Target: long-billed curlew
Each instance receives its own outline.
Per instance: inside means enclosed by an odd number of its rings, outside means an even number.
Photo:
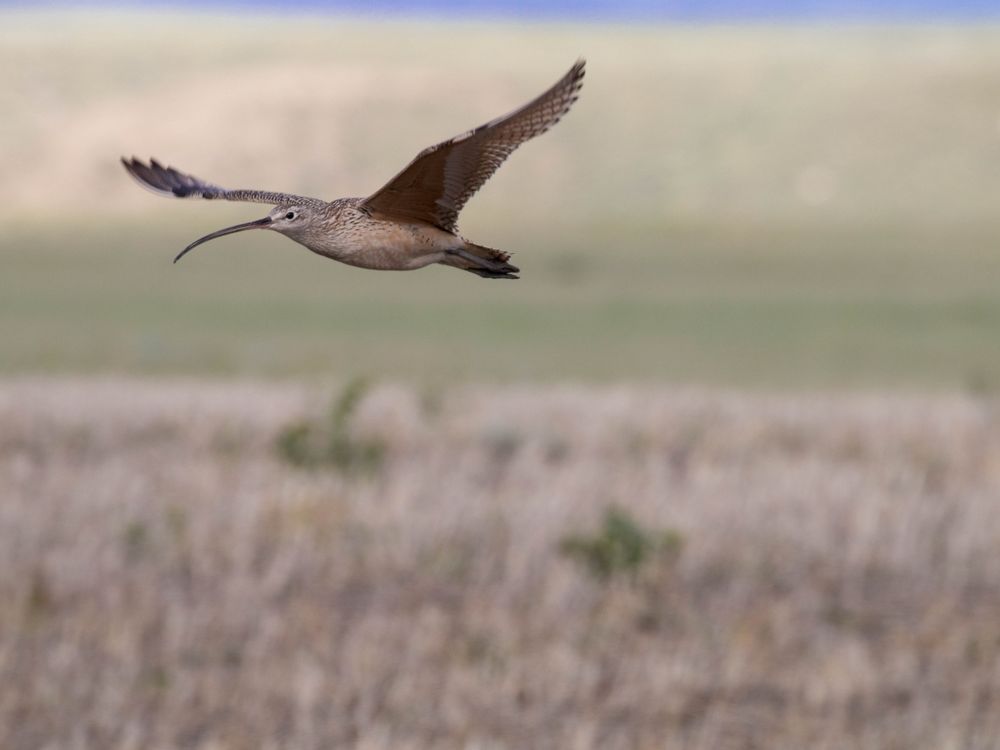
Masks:
[[[277,231],[316,253],[357,267],[385,270],[412,270],[436,263],[463,269],[487,278],[517,278],[518,268],[509,263],[509,253],[468,242],[457,234],[457,216],[465,204],[520,144],[545,132],[565,115],[578,97],[585,71],[585,62],[581,59],[554,86],[521,108],[456,137],[425,149],[386,185],[367,198],[345,198],[327,202],[319,199],[250,189],[226,190],[150,160],[148,165],[136,158],[121,160],[126,169],[140,184],[161,194],[183,198],[196,197],[271,204],[275,206],[266,217],[222,229],[194,241],[176,256],[174,263],[199,244],[221,236],[251,229],[268,229]]]

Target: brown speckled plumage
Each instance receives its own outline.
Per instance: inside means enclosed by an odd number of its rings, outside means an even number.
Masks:
[[[247,189],[231,190],[216,186],[152,160],[147,164],[136,158],[122,160],[124,167],[140,184],[160,194],[183,198],[195,197],[270,204],[275,206],[266,217],[215,232],[192,243],[178,255],[175,261],[201,243],[223,235],[254,228],[276,230],[321,255],[358,267],[382,270],[409,270],[436,263],[457,267],[489,278],[517,278],[518,268],[508,263],[510,254],[471,243],[457,235],[457,218],[464,205],[520,144],[546,131],[566,114],[579,95],[585,70],[581,59],[551,89],[515,111],[451,139],[425,149],[410,164],[378,191],[366,198],[346,198],[329,201],[283,193]]]

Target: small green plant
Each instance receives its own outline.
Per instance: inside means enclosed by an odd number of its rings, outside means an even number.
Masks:
[[[122,533],[122,542],[126,558],[131,562],[136,562],[144,556],[148,549],[149,545],[149,536],[147,527],[140,521],[135,520],[128,523],[125,527]]]
[[[994,396],[1000,388],[1000,379],[996,374],[984,369],[977,368],[967,373],[965,379],[965,390],[971,395],[975,397],[987,397]]]
[[[187,541],[188,525],[188,520],[187,513],[182,505],[174,504],[170,504],[166,509],[164,513],[164,520],[167,528],[174,543],[183,545]]]
[[[371,439],[360,439],[352,435],[350,427],[351,418],[370,386],[367,380],[359,378],[349,382],[333,403],[326,423],[307,421],[296,422],[285,428],[277,437],[276,450],[283,459],[293,465],[308,468],[332,466],[346,473],[374,472],[379,468],[384,458],[385,447],[382,441]]]
[[[25,604],[26,619],[31,623],[39,623],[48,617],[54,608],[54,598],[49,581],[43,570],[37,568],[32,576]]]
[[[498,426],[488,431],[484,437],[484,442],[490,456],[496,463],[505,464],[513,459],[521,447],[524,440],[523,436],[514,429],[503,426]]]
[[[656,558],[675,560],[683,545],[683,538],[680,533],[672,529],[653,531],[642,528],[636,520],[624,510],[612,507],[606,511],[602,527],[593,535],[573,535],[565,537],[560,544],[560,550],[566,556],[579,562],[587,571],[600,580],[607,580],[619,574],[627,574],[633,577],[650,561]]]

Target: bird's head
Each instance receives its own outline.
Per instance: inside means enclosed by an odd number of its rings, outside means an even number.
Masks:
[[[175,263],[182,257],[196,247],[210,240],[230,234],[252,229],[270,229],[294,238],[298,237],[306,229],[314,216],[315,210],[312,206],[304,204],[278,204],[263,218],[239,224],[215,231],[196,240],[190,244],[174,258]]]

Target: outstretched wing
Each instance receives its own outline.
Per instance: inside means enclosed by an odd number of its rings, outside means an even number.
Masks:
[[[321,203],[316,199],[282,193],[244,189],[230,190],[205,182],[193,176],[180,172],[172,167],[164,167],[152,158],[148,165],[135,157],[130,160],[122,157],[121,162],[130,175],[142,186],[159,194],[181,198],[198,197],[210,200],[217,199],[278,205],[283,204]]]
[[[363,208],[398,219],[428,223],[450,232],[456,232],[458,214],[466,203],[516,148],[524,142],[545,132],[564,116],[578,97],[585,71],[585,60],[580,60],[552,88],[519,109],[459,136],[425,149],[402,171],[388,183],[361,204]]]

